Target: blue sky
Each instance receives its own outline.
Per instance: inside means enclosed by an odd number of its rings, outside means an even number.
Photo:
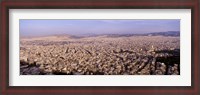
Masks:
[[[80,35],[95,34],[138,34],[154,32],[159,32],[176,31],[180,31],[180,20],[176,19],[178,20],[173,19],[175,20],[20,20],[20,36],[40,36],[60,34]]]

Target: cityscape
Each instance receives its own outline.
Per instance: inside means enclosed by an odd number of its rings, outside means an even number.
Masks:
[[[20,23],[20,75],[180,75],[180,20],[21,20]]]

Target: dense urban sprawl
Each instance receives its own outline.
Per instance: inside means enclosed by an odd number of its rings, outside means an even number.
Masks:
[[[65,75],[63,74],[70,75],[180,75],[180,37],[162,36],[146,36],[114,37],[109,37],[105,35],[103,36],[99,36],[78,38],[74,38],[67,36],[56,36],[29,38],[21,38],[20,43],[20,74],[25,75]]]

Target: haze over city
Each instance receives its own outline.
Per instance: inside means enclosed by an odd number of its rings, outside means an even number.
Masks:
[[[43,20],[31,20],[25,19],[27,20],[20,20],[20,36],[40,36],[60,34],[78,35],[103,34],[139,34],[155,32],[159,32],[176,31],[180,31],[180,20],[176,19],[155,20]]]

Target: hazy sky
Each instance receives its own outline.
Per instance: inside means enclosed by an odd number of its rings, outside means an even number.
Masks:
[[[159,32],[176,31],[180,31],[180,20],[176,19],[178,20],[20,20],[20,35],[23,36],[42,36],[46,35],[63,34],[79,35],[86,34],[86,35],[89,34],[138,34],[154,32]]]

